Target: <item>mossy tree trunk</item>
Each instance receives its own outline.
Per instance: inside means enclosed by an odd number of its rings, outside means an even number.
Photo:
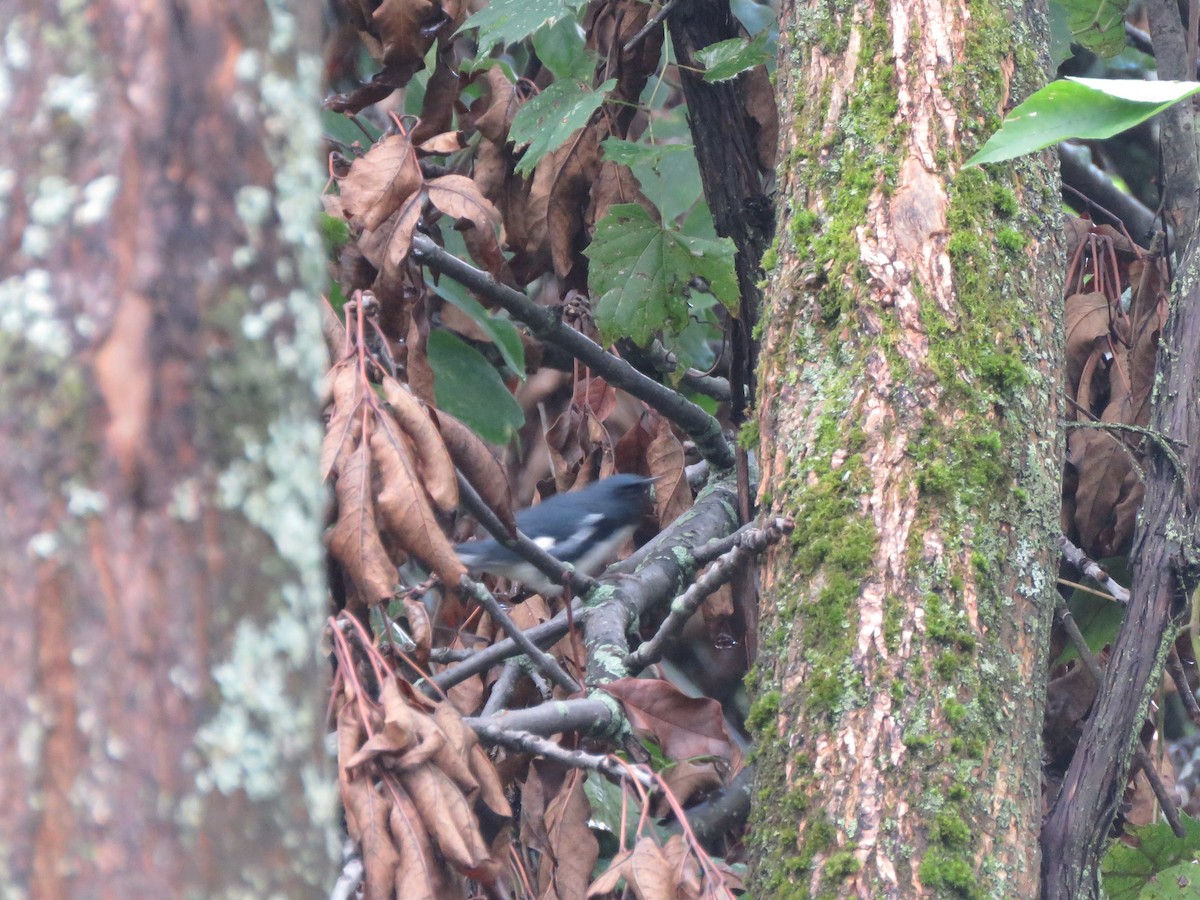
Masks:
[[[757,896],[824,893],[873,898],[935,895],[1031,897],[1037,895],[1040,757],[1046,643],[1055,598],[1053,562],[1058,531],[1060,295],[1057,182],[1048,154],[1015,165],[959,171],[1005,110],[1046,80],[1044,9],[987,0],[949,7],[906,0],[864,4],[819,0],[807,5],[783,3],[778,88],[781,110],[780,214],[777,248],[766,261],[770,274],[760,374],[761,463],[767,506],[796,517],[794,540],[771,554],[764,571],[761,644],[753,724],[761,739],[755,824]]]
[[[324,896],[331,880],[332,784],[322,773],[322,666],[316,651],[323,610],[317,383],[324,368],[318,309],[322,261],[314,207],[321,185],[316,114],[318,60],[298,44],[319,36],[319,19],[278,4],[239,4],[216,0],[153,4],[116,0],[66,4],[4,3],[0,151],[0,498],[0,608],[5,624],[0,670],[1,897]]]

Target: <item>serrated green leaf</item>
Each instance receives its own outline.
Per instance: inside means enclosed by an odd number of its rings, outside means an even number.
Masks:
[[[478,47],[475,55],[479,58],[486,57],[497,43],[508,44],[524,39],[546,24],[552,24],[572,12],[580,4],[566,2],[566,0],[492,0],[489,5],[468,17],[455,34],[478,27]]]
[[[515,170],[520,175],[530,175],[544,156],[564,144],[573,133],[584,126],[603,102],[606,92],[616,86],[616,79],[609,79],[594,90],[569,78],[553,83],[523,105],[514,117],[510,130],[510,137],[517,147],[528,145]]]
[[[1103,139],[1124,131],[1148,119],[1177,102],[1200,92],[1200,83],[1188,82],[1091,79],[1073,77],[1053,82],[1036,92],[1007,116],[999,129],[964,166],[970,166],[1003,161],[1073,138]]]
[[[1128,0],[1057,0],[1066,12],[1067,24],[1071,34],[1071,40],[1104,58],[1112,57],[1121,53],[1125,45],[1124,19],[1129,4]]]
[[[693,277],[705,278],[713,295],[732,310],[737,308],[738,290],[734,269],[734,246],[729,239],[708,240],[692,237],[657,224],[643,208],[635,204],[614,205],[597,225],[592,243],[584,252],[590,258],[589,287],[596,304],[596,321],[606,342],[623,336],[645,345],[657,330],[681,331],[688,323],[688,304],[686,298]]]
[[[1168,867],[1157,873],[1155,878],[1142,889],[1138,896],[1138,900],[1198,900],[1200,896],[1200,863],[1193,859]]]
[[[441,329],[430,332],[427,347],[427,357],[434,374],[434,391],[438,406],[461,420],[482,438],[496,444],[508,443],[524,423],[524,413],[492,365],[475,349],[450,332]]]
[[[1113,842],[1101,862],[1104,895],[1112,900],[1134,900],[1142,896],[1154,877],[1182,863],[1190,863],[1200,858],[1200,822],[1186,815],[1180,815],[1187,835],[1182,839],[1176,838],[1167,822],[1131,829],[1131,833],[1140,843],[1135,847],[1122,842]],[[1158,894],[1153,896],[1197,896],[1193,894]]]
[[[533,37],[533,44],[540,60],[558,79],[571,79],[584,83],[591,83],[595,71],[597,59],[596,54],[586,49],[583,36],[573,17],[565,16],[557,21],[538,30]]]
[[[695,56],[705,67],[704,81],[711,83],[731,79],[743,72],[756,66],[764,64],[775,56],[773,50],[769,45],[769,31],[763,30],[751,40],[744,38],[736,38],[715,43],[697,51]]]
[[[508,367],[523,380],[525,376],[524,347],[516,327],[510,320],[492,314],[468,293],[464,287],[451,279],[443,279],[438,287],[429,286],[431,290],[443,297],[470,317],[492,340]]]

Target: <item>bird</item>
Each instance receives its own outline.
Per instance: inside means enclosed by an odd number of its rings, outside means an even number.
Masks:
[[[630,474],[619,474],[592,483],[579,490],[558,494],[536,505],[519,511],[514,518],[519,530],[550,555],[589,576],[597,575],[612,559],[619,548],[633,533],[650,507],[650,488],[656,479]],[[458,544],[454,549],[464,565],[472,574],[488,573],[512,579],[546,596],[557,596],[563,589],[514,551],[489,538]]]

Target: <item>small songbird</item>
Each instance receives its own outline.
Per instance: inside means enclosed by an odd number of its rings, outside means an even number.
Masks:
[[[515,517],[518,529],[553,557],[590,576],[596,575],[610,562],[622,543],[631,536],[650,507],[650,488],[655,479],[629,474],[619,474],[593,483],[579,490],[555,495],[541,503],[518,512]],[[516,553],[491,538],[458,544],[455,549],[463,563],[474,575],[483,572],[510,578],[544,595],[556,596],[562,589]]]

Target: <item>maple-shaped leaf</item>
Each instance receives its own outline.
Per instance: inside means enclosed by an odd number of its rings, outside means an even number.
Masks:
[[[486,7],[474,13],[461,25],[456,33],[479,28],[477,58],[485,58],[497,43],[506,44],[523,39],[548,23],[553,24],[571,13],[571,9],[580,5],[559,0],[493,0]]]
[[[554,82],[522,106],[512,121],[509,136],[517,148],[526,147],[525,151],[516,167],[516,173],[523,175],[530,175],[544,156],[567,142],[571,135],[586,125],[593,114],[604,102],[606,93],[616,86],[616,79],[607,80],[593,90],[590,86],[571,79],[565,79]]]
[[[592,263],[589,269],[589,286],[596,303],[596,321],[606,342],[626,336],[643,345],[660,329],[679,331],[688,323],[687,293],[696,277],[706,280],[709,291],[732,311],[737,310],[738,290],[734,268],[734,245],[727,237],[714,240],[689,236],[655,222],[641,206],[632,203],[613,206],[607,216],[599,222],[591,245],[584,251]]]

